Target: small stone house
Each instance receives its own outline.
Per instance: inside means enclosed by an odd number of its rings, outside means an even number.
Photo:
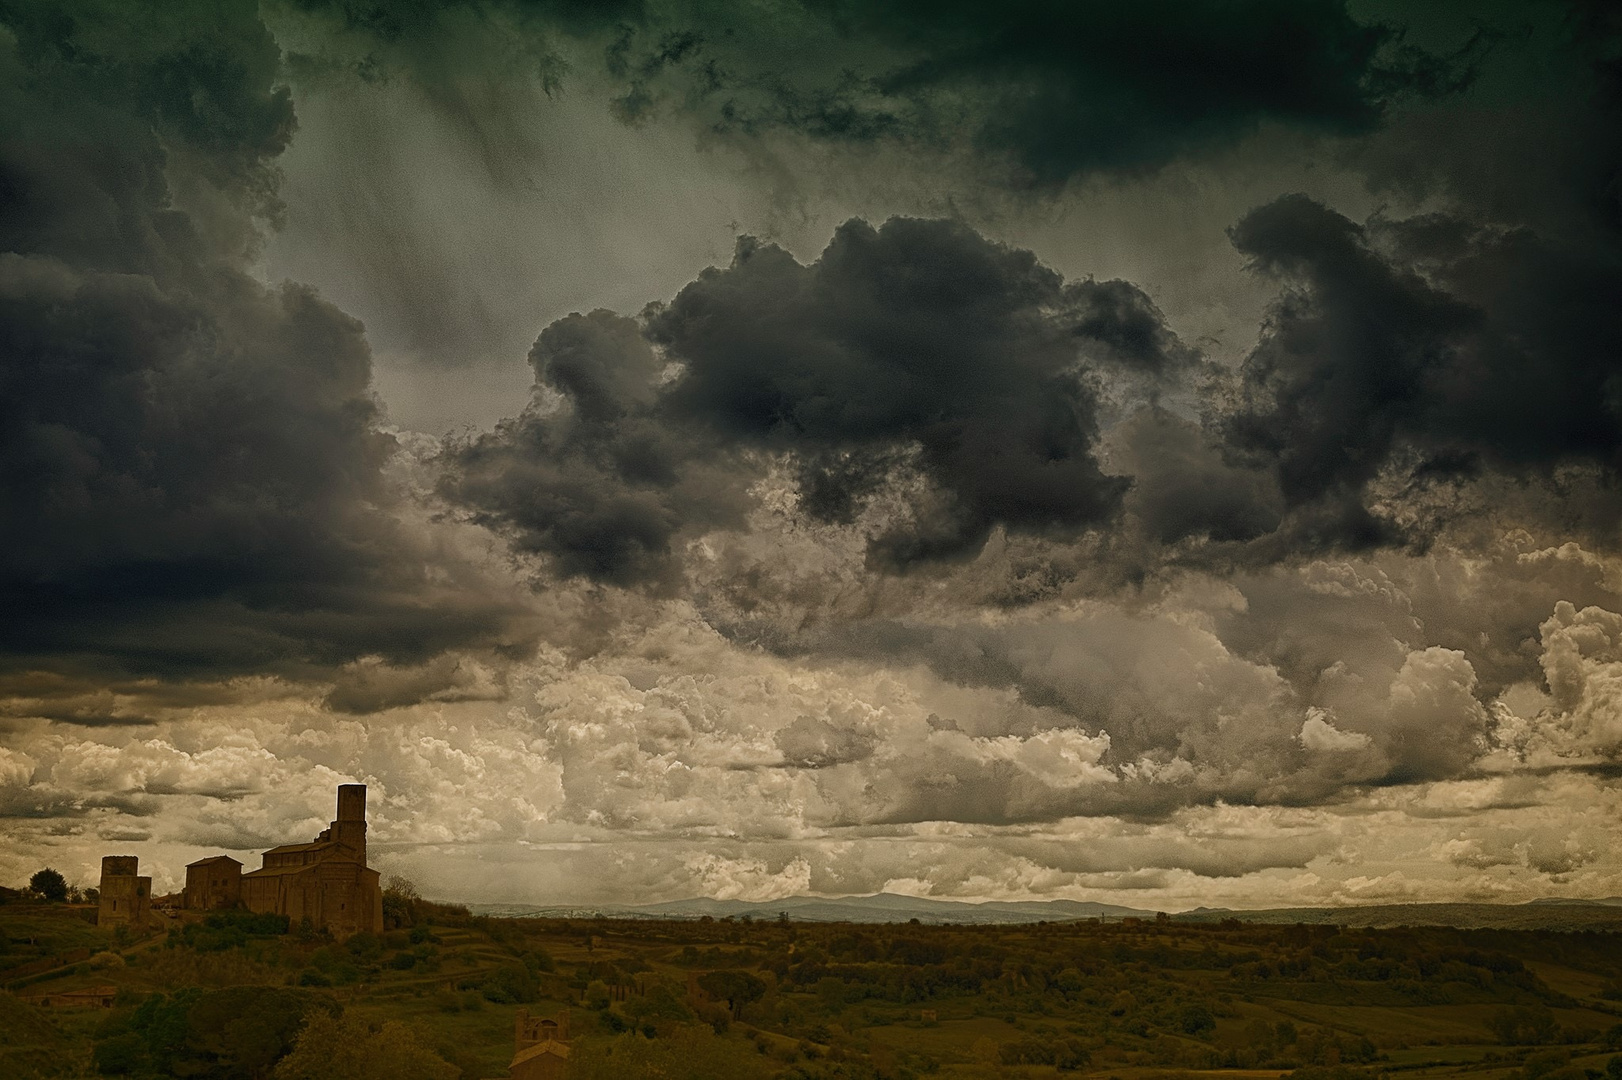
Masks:
[[[242,863],[229,856],[217,855],[188,864],[186,868],[186,881],[183,897],[183,908],[190,911],[204,911],[236,908],[241,900]]]
[[[509,1077],[513,1080],[564,1080],[569,1055],[567,1015],[561,1021],[544,1017],[532,1017],[526,1009],[519,1009],[515,1022],[515,1055],[509,1066]]]

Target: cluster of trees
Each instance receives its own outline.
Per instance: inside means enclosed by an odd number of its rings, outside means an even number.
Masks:
[[[185,1076],[205,1080],[263,1076],[293,1048],[308,1016],[318,1013],[336,1014],[338,1006],[326,997],[295,989],[274,987],[233,987],[209,992],[190,987],[169,995],[153,994],[130,1013],[116,1012],[103,1026],[92,1057],[97,1071],[106,1076],[153,1077]]]
[[[94,887],[81,889],[78,885],[69,883],[59,871],[47,866],[36,872],[30,877],[26,892],[33,898],[50,903],[95,903],[99,898],[99,890]]]
[[[453,922],[470,920],[470,913],[465,906],[432,902],[422,898],[413,882],[401,875],[390,875],[384,882],[382,892],[384,929],[407,929],[435,922]]]
[[[272,1077],[276,1080],[327,1080],[338,1075],[349,1080],[459,1080],[461,1071],[423,1044],[406,1025],[391,1021],[375,1027],[348,1015],[328,997],[305,990],[271,987],[236,987],[207,992],[192,988],[169,995],[152,995],[130,1014],[117,1013],[102,1027],[92,1060],[101,1075],[134,1079],[184,1077],[193,1080],[246,1080]]]
[[[1063,1071],[1077,1070],[1089,1065],[1093,1057],[1085,1041],[1072,1037],[1045,1039],[1034,1037],[1026,1037],[1016,1041],[1002,1044],[998,1051],[1000,1063],[1007,1065],[1052,1065]]]

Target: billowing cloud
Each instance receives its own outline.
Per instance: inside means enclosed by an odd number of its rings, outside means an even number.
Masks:
[[[1168,328],[1150,300],[1127,282],[1065,282],[1028,252],[997,245],[957,222],[893,219],[878,228],[853,220],[840,228],[817,261],[804,266],[779,247],[743,240],[729,268],[708,270],[665,305],[650,307],[643,325],[603,312],[571,316],[545,329],[531,354],[537,390],[525,414],[448,452],[445,494],[471,509],[474,519],[506,530],[520,547],[551,555],[560,571],[623,584],[670,578],[677,537],[707,527],[739,527],[749,502],[745,492],[769,455],[788,455],[798,475],[798,505],[815,521],[849,524],[878,492],[913,481],[897,519],[870,539],[869,558],[889,569],[974,553],[997,525],[1016,531],[1079,530],[1113,518],[1129,481],[1103,472],[1095,454],[1100,377],[1159,381],[1185,373],[1198,359]]]
[[[1579,745],[1613,755],[1622,749],[1622,615],[1593,606],[1579,610],[1563,600],[1541,627],[1542,651],[1541,663],[1554,708]]]
[[[1622,287],[1615,238],[1586,243],[1442,214],[1362,226],[1303,196],[1286,196],[1249,214],[1232,231],[1236,246],[1285,285],[1257,347],[1244,362],[1241,404],[1224,422],[1231,446],[1275,467],[1281,492],[1298,521],[1287,529],[1295,549],[1432,542],[1435,523],[1411,512],[1415,494],[1432,485],[1458,483],[1489,470],[1548,483],[1565,471],[1578,484],[1583,473],[1597,473],[1609,489],[1622,459],[1622,420],[1615,383],[1616,358],[1622,354],[1622,322],[1609,299]],[[1600,493],[1578,524],[1598,537],[1614,531],[1615,501]]]

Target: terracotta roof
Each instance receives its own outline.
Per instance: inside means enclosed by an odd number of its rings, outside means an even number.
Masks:
[[[217,855],[194,861],[186,866],[198,866],[222,862],[227,862],[234,863],[241,867],[242,863],[229,856],[223,855]]]
[[[554,1040],[548,1040],[528,1047],[516,1053],[509,1065],[510,1070],[521,1063],[545,1055],[554,1055],[561,1058],[567,1059],[571,1050],[568,1045]]]

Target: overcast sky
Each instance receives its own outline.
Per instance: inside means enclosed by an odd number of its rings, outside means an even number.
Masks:
[[[188,860],[309,838],[330,818],[336,783],[370,784],[372,864],[438,898],[568,904],[892,891],[965,899],[1078,898],[1160,908],[1622,895],[1622,23],[1610,4],[1554,2],[775,0],[159,3],[5,0],[0,24],[0,879],[15,885],[46,863],[89,885],[101,854],[137,853],[159,889],[179,887]]]

